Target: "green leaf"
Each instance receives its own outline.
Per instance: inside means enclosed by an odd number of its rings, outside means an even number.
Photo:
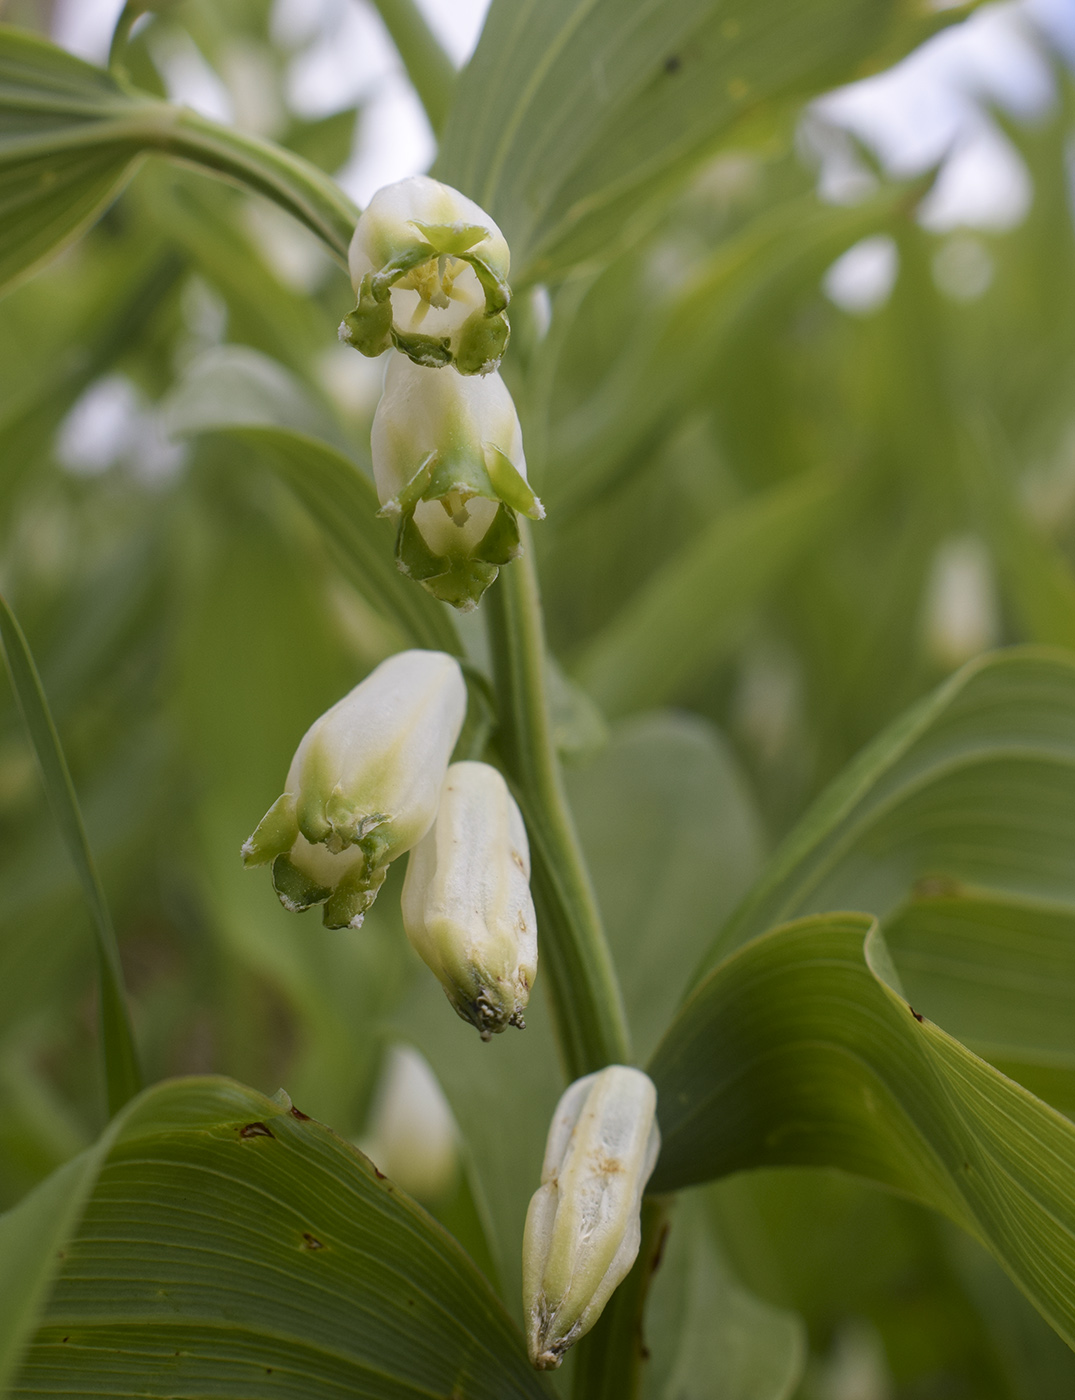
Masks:
[[[833,907],[862,908],[883,917],[901,903],[919,878],[936,877],[1021,896],[1065,903],[1075,900],[1075,660],[1060,652],[1015,647],[978,658],[903,715],[867,747],[814,804],[776,852],[758,884],[722,930],[707,959],[709,967],[731,949],[782,921]]]
[[[587,646],[573,669],[579,682],[609,714],[615,715],[673,700],[695,676],[723,656],[739,638],[750,611],[832,521],[840,503],[839,482],[827,471],[794,479],[720,513],[683,550],[649,578],[608,625]]]
[[[191,162],[268,196],[313,230],[343,263],[358,211],[329,177],[291,152],[217,124],[191,111],[125,87],[113,77],[38,37],[12,27],[0,27],[0,288],[27,274],[69,242],[98,215],[119,190],[140,155],[152,151]]]
[[[114,197],[130,173],[138,147],[115,136],[114,126],[132,103],[112,77],[60,49],[23,32],[0,25],[0,287],[6,286],[57,252],[88,226]]]
[[[693,715],[659,713],[639,716],[618,726],[608,744],[587,762],[565,769],[568,795],[601,908],[620,981],[637,1056],[643,1061],[651,1052],[681,1000],[711,930],[732,909],[760,869],[763,852],[761,824],[748,787],[727,745],[713,728]]]
[[[865,914],[827,914],[800,920],[756,939],[715,968],[684,1007],[650,1063],[657,1090],[663,1147],[651,1189],[671,1190],[753,1166],[800,1165],[836,1167],[872,1179],[935,1207],[984,1243],[1062,1337],[1075,1344],[1075,1125],[983,1062],[929,1021],[920,1020],[896,989],[888,953],[875,922]]]
[[[756,122],[775,119],[781,106],[896,58],[937,26],[938,18],[894,0],[756,0],[674,0],[657,6],[645,0],[494,0],[477,50],[458,84],[435,173],[471,196],[500,223],[511,248],[516,283],[553,277],[587,261],[604,262],[637,228],[649,224],[654,206],[747,115]]]
[[[190,1396],[398,1398],[455,1395],[461,1400],[497,1400],[545,1394],[526,1361],[522,1341],[477,1269],[455,1242],[348,1143],[295,1109],[284,1094],[271,1100],[228,1079],[195,1079],[166,1082],[141,1096],[81,1163],[80,1186],[93,1192],[66,1231],[61,1260],[54,1247],[62,1231],[52,1230],[47,1254],[55,1274],[52,1292],[10,1394]],[[42,1197],[58,1193],[52,1177],[0,1224],[11,1233],[43,1218]]]
[[[957,887],[930,894],[924,888],[885,925],[885,938],[912,1004],[980,1055],[1048,1101],[1070,1113],[1075,1104],[1075,908],[980,893]]]
[[[380,505],[372,482],[342,451],[314,434],[336,434],[331,424],[310,400],[300,384],[278,363],[247,349],[230,346],[209,353],[196,363],[169,401],[166,415],[170,431],[179,435],[219,434],[248,444],[296,496],[324,534],[336,563],[367,601],[397,628],[405,644],[462,653],[456,630],[445,609],[398,571],[394,560],[392,527],[376,517]]]
[[[141,1088],[141,1075],[127,1007],[122,968],[113,925],[85,831],[81,811],[62,748],[34,661],[20,626],[4,599],[0,596],[0,638],[5,664],[43,779],[49,804],[79,879],[93,925],[97,944],[99,979],[99,1014],[109,1113],[114,1114]]]
[[[695,1192],[682,1195],[672,1208],[670,1233],[647,1305],[643,1335],[650,1354],[645,1373],[644,1400],[789,1400],[801,1378],[807,1354],[805,1327],[796,1315],[763,1302],[740,1284],[714,1240],[704,1203]]]

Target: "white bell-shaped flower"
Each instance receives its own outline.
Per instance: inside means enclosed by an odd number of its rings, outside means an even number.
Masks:
[[[630,1270],[639,1250],[641,1195],[657,1161],[661,1139],[655,1118],[657,1090],[641,1070],[615,1065],[576,1081],[563,1094],[550,1125],[539,1191],[534,1194],[527,1213],[523,1250],[523,1296],[530,1360],[539,1370],[558,1367],[565,1352],[594,1325],[614,1290]]]
[[[419,366],[403,356],[392,355],[387,368],[384,391],[373,420],[371,439],[373,467],[383,514],[398,516],[397,563],[402,571],[423,584],[435,596],[464,610],[471,609],[502,566],[520,552],[516,511],[539,520],[545,511],[528,485],[520,425],[511,395],[498,373],[466,379]]]
[[[366,355],[378,355],[392,345],[421,365],[436,368],[452,364],[462,374],[486,374],[497,368],[509,335],[505,310],[511,297],[507,282],[510,259],[508,246],[495,222],[476,204],[452,188],[426,176],[412,176],[378,190],[359,219],[349,250],[350,273],[358,304],[340,326],[340,337]]]
[[[499,771],[483,762],[465,761],[449,766],[434,824],[410,854],[402,896],[403,923],[412,946],[438,977],[458,1014],[477,1028],[484,1041],[510,1024],[523,1028],[523,1014],[536,973],[537,957],[536,917],[529,887],[530,865],[529,850],[523,818]]]
[[[299,745],[288,772],[285,790],[242,848],[246,865],[272,863],[273,884],[284,906],[297,912],[324,903],[323,921],[330,927],[359,927],[384,878],[388,864],[420,841],[434,821],[446,770],[466,712],[467,689],[457,660],[443,652],[412,650],[390,657],[311,726]]]

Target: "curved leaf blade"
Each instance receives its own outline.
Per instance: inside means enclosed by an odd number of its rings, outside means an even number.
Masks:
[[[930,891],[928,883],[885,924],[885,939],[912,1003],[979,1055],[1070,1116],[1075,1108],[1075,908],[984,893],[963,886]]]
[[[1075,898],[1075,660],[1062,653],[1027,647],[992,653],[973,661],[883,732],[826,790],[776,852],[758,884],[722,930],[704,965],[709,967],[730,950],[779,923],[828,908],[862,908],[883,917],[904,901],[916,881],[931,876],[1016,895],[1065,903]]]
[[[731,5],[710,0],[629,0],[495,0],[476,53],[458,84],[435,173],[487,207],[509,239],[518,283],[559,275],[586,261],[604,261],[640,223],[648,223],[655,201],[686,174],[746,115],[771,117],[778,106],[859,74],[864,66],[896,58],[938,26],[939,18],[892,0],[879,4],[861,0],[739,0]]]
[[[477,1269],[448,1235],[345,1141],[293,1109],[283,1094],[272,1100],[226,1079],[199,1079],[163,1083],[136,1101],[111,1140],[81,1221],[64,1248],[51,1296],[10,1394],[23,1397],[49,1390],[72,1396],[130,1393],[152,1396],[328,1397],[345,1395],[380,1400],[453,1395],[465,1400],[537,1397],[546,1392],[526,1362],[522,1341]]]
[[[0,595],[0,648],[22,717],[41,772],[50,808],[76,871],[91,918],[97,944],[99,977],[99,1017],[110,1117],[141,1089],[141,1073],[127,1006],[121,962],[112,921],[85,830],[79,802],[37,669],[22,629],[5,600]]]
[[[461,643],[446,608],[398,571],[394,560],[391,527],[377,518],[380,505],[372,481],[339,447],[323,439],[334,429],[295,377],[273,359],[243,347],[228,346],[209,352],[195,363],[171,397],[167,409],[168,430],[177,436],[220,435],[245,443],[291,490],[323,533],[338,566],[366,600],[397,628],[405,644],[462,653]]]
[[[1075,1125],[992,1068],[911,1008],[897,990],[886,947],[874,920],[863,914],[826,914],[791,923],[749,943],[714,970],[685,1005],[648,1069],[657,1086],[663,1148],[651,1189],[672,1190],[748,1167],[792,1165],[835,1166],[910,1195],[944,1213],[982,1241],[1061,1336],[1075,1345]]]
[[[270,198],[312,229],[342,263],[358,213],[353,204],[331,178],[293,153],[211,121],[191,111],[125,87],[109,74],[39,37],[13,27],[0,25],[0,289],[27,275],[62,248],[98,216],[119,191],[141,155],[153,151],[197,164],[204,170],[228,177]]]

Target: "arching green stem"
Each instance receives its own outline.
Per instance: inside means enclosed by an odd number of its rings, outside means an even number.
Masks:
[[[503,569],[486,598],[499,713],[501,751],[526,820],[531,844],[533,883],[541,941],[541,974],[550,992],[559,1044],[567,1073],[573,1079],[612,1063],[630,1063],[630,1044],[622,998],[590,880],[566,798],[549,715],[543,619],[528,527],[520,520],[524,555]]]

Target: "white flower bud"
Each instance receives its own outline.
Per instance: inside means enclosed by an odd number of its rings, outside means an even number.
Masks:
[[[485,763],[468,761],[449,766],[435,823],[410,855],[402,896],[403,923],[412,946],[441,981],[456,1012],[478,1029],[484,1041],[510,1024],[524,1027],[522,1016],[537,969],[536,918],[529,888],[530,863],[527,837],[521,814],[500,772]]]
[[[328,927],[359,927],[384,878],[389,863],[418,843],[434,821],[444,776],[465,715],[467,696],[461,669],[454,658],[442,652],[411,650],[390,657],[311,726],[300,743],[287,775],[286,787],[242,849],[246,865],[272,863],[274,886],[284,906],[297,912],[324,903],[323,918]]]
[[[376,356],[392,345],[421,365],[437,368],[452,364],[463,374],[486,374],[497,368],[507,341],[509,249],[497,225],[481,208],[454,189],[426,176],[413,176],[385,187],[375,194],[356,225],[349,252],[350,273],[358,303],[340,327],[340,337],[365,354]]]
[[[555,1369],[566,1351],[595,1324],[611,1294],[630,1270],[639,1250],[641,1197],[659,1153],[660,1137],[655,1119],[656,1091],[651,1080],[640,1070],[614,1065],[574,1082],[561,1097],[550,1128],[539,1190],[533,1196],[527,1214],[523,1250],[523,1296],[530,1361],[539,1369]]]
[[[472,608],[499,570],[520,552],[515,511],[541,519],[545,510],[528,485],[520,424],[511,395],[499,374],[467,379],[418,366],[397,354],[390,359],[383,393],[374,417],[371,434],[372,460],[382,514],[398,516],[397,563],[402,571],[423,584],[435,596],[464,610]]]

